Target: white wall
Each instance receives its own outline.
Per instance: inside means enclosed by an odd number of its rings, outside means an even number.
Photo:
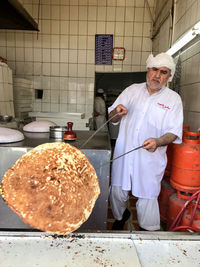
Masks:
[[[33,111],[60,112],[84,112],[88,115],[91,115],[93,111],[93,104],[95,72],[125,72],[144,71],[146,59],[152,49],[152,43],[151,39],[152,25],[151,16],[146,4],[146,0],[42,0],[39,24],[40,32],[0,30],[0,55],[7,58],[8,64],[13,71],[14,75],[32,80],[34,89],[44,89],[44,99],[35,99],[33,106]],[[113,61],[113,65],[109,66],[98,66],[94,64],[95,44],[95,34],[114,34],[114,46],[121,46],[126,48],[126,59],[122,62]],[[38,0],[21,0],[27,10],[34,18],[37,22],[38,16]],[[153,15],[154,0],[148,0]]]
[[[165,52],[168,48],[170,46],[172,31],[171,32],[172,22],[172,15],[171,11],[173,2],[172,0],[156,0],[156,2],[155,7],[156,5],[155,13],[155,17],[154,21],[152,38],[153,42],[153,48],[154,54],[156,54],[160,52]]]
[[[174,36],[173,40],[174,42],[189,29],[194,26],[194,24],[200,20],[200,1],[198,0],[176,0],[176,6],[175,25]]]
[[[181,75],[181,91],[180,93],[182,97],[184,106],[184,123],[190,125],[192,131],[196,131],[200,126],[200,64],[200,42],[198,37],[197,39],[184,49],[182,51],[180,55],[182,68]],[[192,27],[200,20],[200,1],[196,0],[192,0],[188,1],[184,0],[178,0],[177,2],[175,22],[174,41],[176,41],[183,34]]]

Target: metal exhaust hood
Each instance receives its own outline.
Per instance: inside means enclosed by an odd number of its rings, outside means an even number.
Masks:
[[[25,9],[22,5],[22,4],[17,1],[19,0],[1,0],[0,3],[0,29],[6,29],[21,30],[25,30],[38,31],[38,25],[35,21]]]

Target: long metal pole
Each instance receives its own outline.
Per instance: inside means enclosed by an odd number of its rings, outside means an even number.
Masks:
[[[116,116],[121,112],[119,112],[115,114],[110,118],[109,117],[109,121],[108,119],[102,126],[101,124],[101,127],[94,132],[80,147],[81,150],[95,135],[104,127],[104,126]]]

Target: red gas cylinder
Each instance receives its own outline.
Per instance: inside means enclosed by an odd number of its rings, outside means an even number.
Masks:
[[[165,170],[165,174],[166,180],[168,180],[169,182],[170,178],[169,178],[171,175],[172,164],[173,156],[173,150],[174,144],[172,143],[170,143],[167,148],[167,152],[166,150],[167,156],[167,165]],[[183,139],[185,136],[185,132],[190,130],[190,126],[188,125],[183,125]]]
[[[200,189],[200,132],[185,132],[183,139],[183,144],[174,144],[173,149],[173,155],[171,175],[170,182],[174,188],[180,191],[188,192],[192,193]]]
[[[173,148],[173,143],[170,143],[167,147],[167,152],[166,150],[167,156],[167,165],[165,170],[165,174],[166,180],[170,181],[168,180],[170,180],[171,172],[172,164]]]
[[[168,210],[167,219],[167,229],[169,230],[173,222],[174,221],[178,214],[184,206],[186,202],[191,196],[191,195],[192,194],[188,193],[177,191],[177,193],[172,194],[169,198]]]
[[[159,207],[160,211],[160,217],[163,222],[167,222],[168,210],[169,197],[176,191],[170,184],[170,183],[165,180],[162,180],[161,185],[161,190],[160,194],[158,198]]]
[[[190,126],[188,125],[183,125],[183,139],[185,136],[185,132],[191,131],[190,130]]]
[[[186,210],[186,211],[183,215],[182,220],[180,226],[192,226],[190,227],[194,228],[195,232],[200,232],[200,207],[199,205],[195,212],[192,223],[191,225],[191,222],[193,214],[194,205],[193,205],[188,209],[190,210]],[[186,229],[184,230],[180,230],[185,232],[188,230]]]

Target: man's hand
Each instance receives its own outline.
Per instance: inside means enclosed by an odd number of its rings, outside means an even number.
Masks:
[[[126,107],[125,107],[121,104],[119,104],[116,108],[109,113],[109,118],[113,117],[116,113],[117,115],[110,121],[113,122],[114,122],[114,123],[119,121],[120,120],[122,116],[126,115],[128,111]]]
[[[143,144],[144,148],[145,149],[149,151],[149,152],[153,152],[157,149],[158,145],[156,141],[156,138],[150,138],[146,140],[145,140]]]
[[[144,148],[150,152],[154,152],[157,148],[158,147],[167,145],[174,141],[177,137],[177,136],[171,133],[166,133],[166,134],[162,136],[159,138],[149,138],[146,140],[145,140],[143,144]]]
[[[125,116],[127,113],[128,112],[126,107],[125,107],[121,104],[119,104],[115,109],[115,113],[120,113],[118,114],[121,118],[124,114]]]

